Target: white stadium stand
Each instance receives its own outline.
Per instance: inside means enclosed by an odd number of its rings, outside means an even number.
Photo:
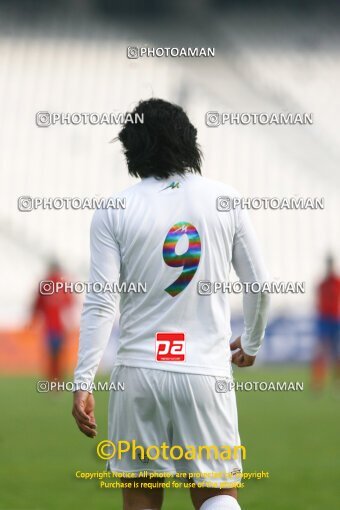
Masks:
[[[203,171],[206,176],[230,183],[245,197],[324,197],[324,211],[255,210],[250,212],[264,250],[272,278],[284,281],[306,281],[306,295],[278,295],[273,298],[273,309],[294,315],[312,313],[314,286],[320,275],[324,256],[327,252],[340,253],[340,243],[336,220],[339,216],[339,132],[336,119],[340,111],[339,99],[330,105],[327,99],[340,80],[339,53],[335,48],[310,52],[301,45],[301,53],[279,46],[269,48],[261,41],[255,51],[251,51],[246,28],[234,24],[232,20],[219,19],[218,46],[215,59],[146,58],[134,60],[126,58],[126,46],[156,45],[157,32],[150,31],[150,38],[100,24],[89,32],[85,24],[71,35],[59,25],[50,31],[25,30],[14,37],[9,30],[0,37],[0,67],[3,78],[0,84],[1,114],[0,136],[1,144],[0,261],[3,277],[0,293],[0,321],[3,326],[24,323],[32,296],[50,258],[57,258],[74,279],[86,279],[89,256],[89,228],[92,212],[66,210],[18,212],[17,205],[18,196],[73,197],[109,196],[134,182],[128,175],[119,143],[107,143],[118,134],[119,126],[58,125],[42,128],[35,125],[35,112],[123,112],[132,109],[139,100],[154,96],[180,103],[187,111],[198,131],[204,157]],[[226,125],[215,128],[204,125],[206,111],[233,112],[290,112],[313,113],[314,122],[312,126]],[[329,89],[325,89],[325,81],[317,78],[326,68],[329,73]],[[233,307],[239,312],[241,308],[241,296],[232,296]],[[229,22],[228,37],[225,29]],[[213,46],[211,39],[206,45]]]

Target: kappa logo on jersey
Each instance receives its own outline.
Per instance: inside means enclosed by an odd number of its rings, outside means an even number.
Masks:
[[[171,184],[159,191],[163,191],[170,188],[173,189],[178,189],[180,186],[180,182],[173,181]]]
[[[242,474],[242,470],[239,468],[235,468],[231,471],[231,475],[234,476],[241,476]]]
[[[155,339],[156,341],[156,361],[185,361],[185,333],[162,332],[158,332]]]

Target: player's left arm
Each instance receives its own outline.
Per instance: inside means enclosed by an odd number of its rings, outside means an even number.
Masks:
[[[267,322],[269,302],[269,294],[261,291],[256,293],[244,291],[243,296],[244,328],[243,334],[229,345],[233,351],[232,362],[241,367],[245,367],[253,365],[262,342]],[[268,280],[268,274],[264,263],[256,236],[246,211],[240,208],[236,213],[236,232],[234,238],[232,264],[241,282],[245,282],[252,283],[257,282],[261,284]]]
[[[94,399],[91,388],[100,361],[110,336],[116,311],[117,296],[111,292],[94,292],[91,287],[85,298],[81,319],[78,355],[78,362],[75,371],[74,382],[76,390],[74,394],[74,401],[72,413],[80,430],[89,437],[94,437],[96,433],[96,426],[94,414]],[[120,253],[119,246],[116,240],[114,230],[107,209],[98,209],[94,215],[91,226],[91,258],[89,283],[93,284],[97,281],[101,286],[118,282],[120,269]]]

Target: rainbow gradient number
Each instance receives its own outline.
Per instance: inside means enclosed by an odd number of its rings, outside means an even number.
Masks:
[[[183,270],[180,276],[169,286],[165,290],[170,296],[175,297],[185,289],[191,281],[197,270],[201,255],[201,242],[199,234],[195,227],[191,224],[187,222],[179,222],[172,226],[165,239],[163,246],[163,258],[165,263],[171,267],[183,267]],[[188,238],[188,249],[181,255],[176,254],[176,246],[179,241],[185,234]]]

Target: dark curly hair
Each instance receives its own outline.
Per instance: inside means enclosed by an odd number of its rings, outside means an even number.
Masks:
[[[132,176],[144,178],[152,176],[159,179],[165,179],[174,174],[182,174],[186,172],[201,173],[201,152],[197,142],[197,131],[191,123],[183,109],[179,106],[163,100],[153,98],[139,103],[131,114],[134,119],[136,114],[143,117],[143,122],[127,122],[119,133],[118,138],[122,142],[129,172]]]

